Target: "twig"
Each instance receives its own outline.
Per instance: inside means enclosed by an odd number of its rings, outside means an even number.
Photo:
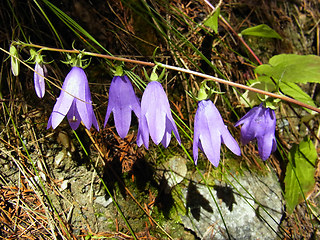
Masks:
[[[276,98],[283,100],[317,112],[320,113],[320,109],[316,107],[309,105],[294,99],[286,96],[268,92],[255,88],[250,87],[245,85],[233,82],[209,75],[186,69],[165,64],[159,63],[155,63],[138,60],[131,59],[113,56],[108,55],[76,50],[75,49],[71,50],[52,48],[34,44],[27,44],[19,42],[15,44],[18,44],[31,47],[40,48],[42,50],[62,52],[80,54],[81,53],[85,55],[98,57],[107,59],[120,61],[127,62],[153,67],[157,65],[161,67],[180,72],[191,74],[205,79],[209,79],[213,81],[239,88]],[[0,48],[1,50],[10,55],[6,50]]]
[[[222,21],[229,29],[240,41],[260,65],[263,63],[260,60],[253,51],[247,44],[241,36],[237,33],[235,31],[230,25],[225,18],[221,15],[219,15],[219,16]],[[212,8],[212,9],[214,12],[216,8],[207,0],[204,0],[205,3]]]

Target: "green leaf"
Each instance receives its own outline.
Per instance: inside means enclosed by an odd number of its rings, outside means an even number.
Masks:
[[[315,103],[310,96],[306,93],[296,84],[293,82],[299,82],[298,79],[304,79],[305,77],[309,78],[300,82],[311,80],[319,77],[317,73],[318,69],[312,69],[315,71],[313,73],[308,71],[312,71],[311,66],[310,67],[311,62],[317,62],[317,55],[315,59],[312,55],[307,56],[303,56],[291,54],[289,55],[283,54],[272,57],[269,61],[269,64],[264,64],[259,66],[255,69],[255,73],[259,74],[258,80],[266,84],[270,85],[274,84],[274,89],[270,88],[272,92],[275,88],[275,84],[278,84],[280,89],[282,93],[306,104],[316,107]],[[306,109],[310,114],[313,111]],[[292,79],[297,79],[297,81],[292,81]],[[320,66],[320,57],[319,59],[319,68]],[[274,80],[272,82],[271,78]]]
[[[214,30],[214,31],[217,35],[218,31],[218,19],[220,12],[220,8],[217,8],[213,15],[208,18],[204,23],[205,26],[209,27]]]
[[[285,54],[281,54],[272,57],[269,61],[269,64],[263,64],[259,66],[254,70],[256,74],[268,76],[272,78],[277,81],[281,80],[283,82],[303,83],[314,82],[320,82],[320,57],[315,55],[307,55]]]
[[[269,26],[265,24],[262,24],[257,26],[248,28],[241,31],[241,35],[246,35],[262,37],[269,38],[273,38],[282,39],[280,35],[275,31],[269,27]]]
[[[317,152],[311,140],[306,138],[298,145],[294,145],[291,149],[288,156],[289,162],[287,166],[285,180],[284,178],[285,186],[285,197],[287,209],[288,213],[292,213],[296,206],[305,199],[306,195],[313,189],[315,182],[314,176],[315,174],[315,165],[317,158]]]
[[[265,99],[266,97],[265,95],[259,94],[255,92],[247,90],[244,93],[240,99],[241,104],[245,106],[246,107],[251,107],[260,104],[262,99]],[[248,81],[248,85],[251,87],[262,90],[272,92],[275,90],[275,86],[274,84],[269,77],[263,76],[262,76],[257,79],[251,80]]]
[[[284,94],[294,98],[295,99],[299,101],[315,107],[316,107],[315,103],[314,102],[310,96],[302,90],[299,86],[294,83],[288,82],[280,82],[279,87],[280,85],[280,89]],[[306,109],[304,109],[310,113],[314,111],[307,109]]]

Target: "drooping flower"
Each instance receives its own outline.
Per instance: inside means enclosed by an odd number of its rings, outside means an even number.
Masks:
[[[198,147],[203,151],[210,162],[216,167],[218,167],[220,158],[220,152],[221,142],[225,144],[233,153],[239,156],[241,153],[240,147],[236,141],[232,136],[225,125],[219,112],[211,100],[202,100],[198,102],[198,108],[195,115],[194,124],[193,154],[195,164],[197,164],[198,154]]]
[[[266,160],[272,152],[276,151],[277,146],[275,137],[276,119],[275,113],[272,109],[263,107],[262,103],[258,106],[253,108],[234,125],[237,126],[242,124],[241,133],[241,141],[244,145],[248,143],[256,138],[257,140],[259,154],[262,160]]]
[[[34,71],[34,84],[36,93],[39,98],[43,98],[45,93],[45,83],[44,78],[47,74],[47,70],[45,66],[46,65],[41,64],[37,62],[36,63]]]
[[[49,119],[47,129],[51,127],[54,129],[58,126],[66,115],[70,125],[73,130],[77,129],[81,121],[83,122],[87,129],[91,129],[92,123],[98,131],[99,127],[93,110],[90,91],[88,81],[85,73],[83,69],[79,67],[72,67],[71,71],[70,71],[66,77],[62,87],[62,90],[54,106],[53,111]]]
[[[148,150],[149,142],[149,133],[152,140],[157,145],[161,142],[166,149],[170,143],[172,131],[180,145],[181,142],[177,127],[172,116],[168,99],[166,94],[161,84],[156,81],[151,81],[147,86],[143,94],[141,101],[141,113],[139,121],[139,127],[138,131],[137,142],[138,146],[144,145]]]
[[[127,76],[115,76],[112,80],[109,91],[109,99],[108,106],[105,119],[104,127],[105,127],[112,111],[113,113],[116,130],[121,138],[125,138],[129,130],[131,122],[131,112],[132,110],[139,119],[141,109],[139,101],[135,94],[132,84]]]

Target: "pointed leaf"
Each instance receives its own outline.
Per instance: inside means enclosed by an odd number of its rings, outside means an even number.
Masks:
[[[272,57],[269,61],[269,64],[264,64],[259,66],[255,69],[255,73],[261,75],[265,75],[271,77],[277,81],[299,83],[316,82],[320,82],[320,57],[315,55],[307,55],[285,54],[281,54]]]
[[[218,31],[218,19],[220,12],[220,8],[217,8],[213,15],[208,18],[204,23],[205,26],[209,27],[214,30],[214,31],[217,35]]]
[[[302,90],[299,86],[294,83],[288,82],[281,82],[280,85],[280,89],[284,94],[289,96],[297,100],[312,106],[316,107],[315,103],[314,102],[310,96]],[[307,109],[306,109],[304,109],[310,113],[314,111]]]
[[[287,209],[288,213],[292,213],[297,204],[303,201],[308,193],[313,189],[315,182],[314,176],[315,174],[315,165],[317,158],[317,152],[311,140],[306,138],[298,145],[294,145],[290,151],[288,155],[289,161],[286,171],[285,184],[285,197]]]
[[[262,24],[257,26],[248,28],[241,31],[241,35],[248,35],[262,37],[269,38],[273,38],[282,39],[280,35],[274,30],[265,24]]]

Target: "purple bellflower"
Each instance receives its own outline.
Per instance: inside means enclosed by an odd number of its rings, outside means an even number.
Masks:
[[[198,154],[198,147],[203,151],[210,162],[216,167],[218,167],[220,158],[220,152],[221,142],[225,144],[233,153],[239,156],[241,153],[240,147],[236,141],[232,136],[225,125],[219,112],[211,100],[202,100],[198,102],[198,108],[195,115],[194,124],[193,154],[195,164],[197,164]]]
[[[39,98],[43,98],[45,94],[45,83],[44,76],[45,78],[47,74],[47,70],[45,66],[46,65],[44,65],[40,63],[36,62],[35,68],[34,71],[34,84],[36,93]]]
[[[104,126],[105,127],[110,116],[111,112],[113,112],[114,120],[116,129],[119,135],[122,139],[125,138],[129,130],[131,121],[131,112],[132,110],[139,119],[141,109],[139,101],[135,94],[132,84],[127,76],[115,76],[112,80],[109,91],[109,101],[106,114]]]
[[[87,129],[91,129],[92,123],[98,131],[99,129],[98,123],[93,110],[90,91],[88,81],[85,73],[83,69],[79,67],[72,67],[71,71],[69,72],[64,81],[60,95],[57,99],[56,103],[54,106],[53,111],[49,119],[47,129],[51,127],[54,129],[58,126],[66,115],[70,125],[73,130],[77,129],[81,121],[83,122]]]
[[[275,113],[272,109],[263,107],[262,103],[258,106],[253,108],[236,123],[235,126],[242,124],[241,133],[241,141],[244,145],[248,143],[256,138],[257,140],[259,154],[262,160],[266,160],[270,155],[270,154],[276,150],[277,146],[275,137],[276,119]]]
[[[170,143],[172,131],[180,145],[181,142],[177,127],[172,116],[168,99],[166,94],[162,86],[159,82],[155,81],[151,81],[147,86],[143,94],[141,101],[141,113],[139,121],[139,126],[137,138],[137,142],[138,146],[144,145],[148,150],[149,142],[149,133],[152,140],[157,145],[161,142],[166,149]]]

